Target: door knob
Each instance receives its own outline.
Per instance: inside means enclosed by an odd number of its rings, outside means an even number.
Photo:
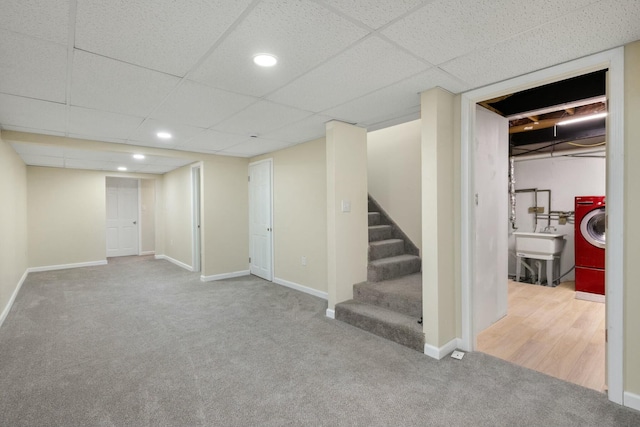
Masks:
[[[133,221],[133,224],[136,225],[137,223],[137,221]]]

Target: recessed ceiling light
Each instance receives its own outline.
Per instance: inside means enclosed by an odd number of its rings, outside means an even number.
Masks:
[[[126,171],[127,169],[126,167],[122,166],[121,166],[117,168],[119,171]]]
[[[253,59],[254,63],[259,66],[264,67],[271,67],[277,64],[277,59],[278,58],[273,55],[265,53],[261,53],[254,56]]]
[[[172,138],[172,137],[171,133],[162,131],[161,132],[157,132],[157,137],[161,139],[168,139]]]
[[[133,158],[139,160],[145,159],[145,155],[141,154],[135,154],[134,153]]]

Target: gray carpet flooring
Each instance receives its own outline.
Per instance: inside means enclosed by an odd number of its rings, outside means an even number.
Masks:
[[[446,358],[439,361],[346,324],[325,318],[326,301],[251,276],[203,284],[197,276],[164,261],[136,257],[111,260],[107,266],[29,274],[0,332],[0,426],[322,426],[639,426],[640,413],[610,403],[603,394],[555,379],[479,353],[468,353],[462,361]]]

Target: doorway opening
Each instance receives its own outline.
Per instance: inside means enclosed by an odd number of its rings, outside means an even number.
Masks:
[[[202,254],[202,250],[201,243],[202,239],[201,230],[201,165],[198,164],[191,167],[192,193],[192,239],[193,245],[192,252],[193,256],[192,263],[192,271],[197,272],[201,272]]]
[[[607,204],[607,243],[606,260],[607,268],[605,273],[607,286],[606,313],[606,328],[608,339],[606,346],[606,364],[608,396],[611,401],[623,404],[623,301],[622,297],[623,283],[623,272],[624,236],[622,232],[624,175],[624,163],[623,158],[624,146],[623,131],[624,87],[623,48],[618,48],[556,66],[469,92],[462,95],[461,110],[461,132],[462,146],[461,150],[462,210],[462,278],[462,335],[461,346],[468,350],[477,349],[476,313],[479,309],[476,296],[483,292],[478,283],[478,270],[484,268],[477,263],[476,230],[479,225],[476,221],[476,196],[475,175],[478,162],[476,151],[476,103],[508,94],[596,71],[608,69],[607,105],[609,109],[606,168]]]
[[[583,204],[590,203],[586,209],[603,213],[606,178],[606,70],[601,70],[478,103],[482,108],[490,111],[477,111],[477,133],[480,148],[485,123],[494,116],[504,128],[504,119],[508,121],[508,159],[504,152],[494,155],[502,164],[498,186],[493,192],[509,187],[508,251],[508,290],[499,298],[508,308],[504,316],[481,331],[485,324],[478,324],[478,350],[531,369],[602,392],[605,388],[605,356],[604,243],[598,247],[581,244],[580,224],[585,215]],[[478,234],[484,233],[485,206],[481,203],[477,208]],[[599,263],[585,267],[584,258],[599,258]],[[604,238],[604,221],[592,220],[593,224],[602,226],[598,237]],[[477,166],[476,177],[481,176],[485,167],[482,163]],[[481,149],[477,153],[482,158],[491,149]],[[593,204],[594,197],[602,202],[602,206]],[[482,185],[482,181],[477,178],[476,185]],[[505,212],[502,205],[497,214]],[[507,163],[510,171],[504,174]]]

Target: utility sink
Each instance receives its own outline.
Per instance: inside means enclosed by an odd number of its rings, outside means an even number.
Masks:
[[[539,233],[531,232],[513,232],[515,240],[516,255],[522,257],[532,257],[536,258],[542,256],[553,258],[553,256],[558,255],[562,252],[564,245],[564,238],[566,234],[551,233],[543,232]]]

